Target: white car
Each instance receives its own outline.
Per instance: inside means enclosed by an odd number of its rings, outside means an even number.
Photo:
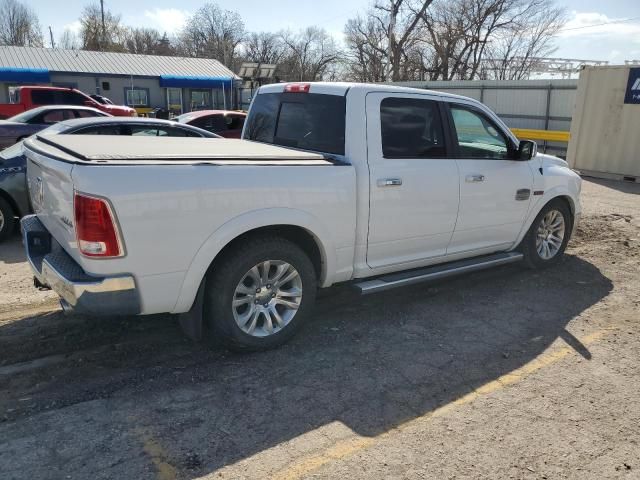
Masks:
[[[314,302],[317,288],[347,281],[364,294],[521,260],[531,267],[544,267],[558,263],[580,216],[580,178],[562,160],[538,153],[534,142],[517,140],[496,115],[476,100],[437,92],[391,86],[338,83],[272,84],[261,88],[253,100],[241,140],[207,139],[64,136],[33,138],[26,142],[30,195],[36,214],[22,221],[24,240],[38,285],[49,286],[61,296],[63,308],[96,315],[178,313],[185,331],[194,338],[210,335],[239,350],[258,350],[279,346],[297,331]]]

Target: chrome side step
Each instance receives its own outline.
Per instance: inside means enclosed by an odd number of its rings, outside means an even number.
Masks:
[[[406,286],[422,282],[436,280],[497,266],[517,262],[523,259],[522,253],[516,252],[501,253],[453,262],[420,269],[386,275],[369,280],[360,281],[354,284],[354,287],[363,295],[374,293],[394,288]]]

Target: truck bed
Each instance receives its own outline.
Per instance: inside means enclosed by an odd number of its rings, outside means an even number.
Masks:
[[[249,163],[253,165],[257,164],[290,165],[332,165],[331,161],[319,154],[243,140],[207,138],[199,138],[124,136],[59,135],[46,137],[41,136],[28,140],[28,147],[37,152],[68,163],[137,165],[146,164],[199,164],[208,163],[217,165]]]

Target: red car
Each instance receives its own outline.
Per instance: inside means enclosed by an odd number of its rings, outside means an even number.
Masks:
[[[246,113],[234,111],[220,110],[201,110],[184,114],[173,119],[178,122],[183,123],[197,127],[227,138],[240,138],[246,117]]]
[[[18,87],[15,91],[12,103],[6,104],[0,104],[0,119],[5,119],[39,106],[56,105],[74,105],[91,107],[102,111],[113,116],[125,116],[129,117],[138,115],[132,107],[103,104],[98,102],[82,92],[76,89],[45,86],[26,86],[24,87]]]

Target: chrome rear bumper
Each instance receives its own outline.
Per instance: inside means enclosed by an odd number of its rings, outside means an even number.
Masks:
[[[141,312],[139,297],[133,276],[127,275],[112,277],[95,277],[87,274],[73,258],[67,254],[34,214],[21,219],[21,229],[27,257],[38,283],[50,288],[60,296],[64,310],[93,315],[135,315]]]

